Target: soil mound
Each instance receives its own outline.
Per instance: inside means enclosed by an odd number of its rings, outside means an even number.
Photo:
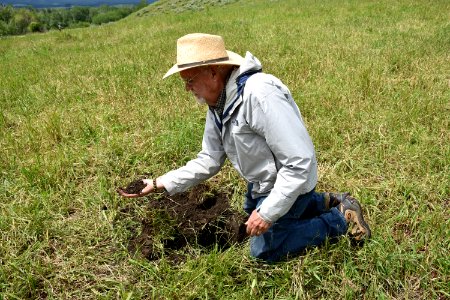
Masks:
[[[205,183],[186,192],[172,196],[161,194],[150,194],[147,214],[142,221],[142,230],[140,234],[132,238],[129,245],[129,250],[133,252],[140,251],[148,260],[155,260],[162,256],[169,257],[173,255],[177,257],[176,250],[181,250],[188,245],[208,249],[217,245],[219,249],[225,249],[235,243],[243,242],[247,237],[244,223],[248,218],[230,207],[229,195],[212,190]]]

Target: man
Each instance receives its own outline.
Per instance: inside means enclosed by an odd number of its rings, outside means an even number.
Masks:
[[[165,74],[164,78],[179,72],[187,91],[191,91],[199,102],[209,105],[201,150],[198,156],[179,169],[171,171],[156,179],[145,179],[146,187],[138,194],[128,194],[123,191],[118,192],[125,197],[137,197],[146,195],[154,191],[165,189],[168,194],[179,193],[217,174],[227,158],[249,185],[243,209],[248,213],[247,232],[251,237],[250,244],[251,255],[270,262],[277,261],[299,253],[307,247],[322,245],[327,238],[335,238],[346,233],[349,225],[353,225],[352,235],[358,240],[370,237],[371,232],[363,217],[358,201],[347,194],[319,193],[315,192],[317,181],[317,165],[314,147],[303,121],[299,110],[287,87],[276,77],[263,73],[260,61],[247,51],[245,58],[226,49],[222,37],[214,35],[195,33],[181,37],[177,42],[177,63]]]

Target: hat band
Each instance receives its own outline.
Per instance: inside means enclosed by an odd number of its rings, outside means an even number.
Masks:
[[[216,59],[201,61],[192,63],[182,64],[177,64],[178,68],[193,67],[191,66],[201,65],[205,64],[212,63],[220,62],[229,60],[229,57],[225,57]]]

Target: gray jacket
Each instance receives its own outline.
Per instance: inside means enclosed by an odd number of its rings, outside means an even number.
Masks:
[[[179,193],[217,174],[224,163],[227,157],[243,178],[253,184],[252,197],[268,196],[259,208],[259,214],[265,221],[273,223],[288,211],[298,196],[312,190],[317,183],[317,165],[314,147],[303,121],[299,110],[287,87],[276,77],[263,73],[256,73],[247,80],[242,96],[237,98],[236,78],[244,72],[261,69],[261,62],[247,51],[244,64],[232,73],[226,87],[227,97],[221,129],[217,126],[213,110],[208,109],[201,151],[196,158],[188,162],[185,166],[167,173],[159,178],[169,194]]]

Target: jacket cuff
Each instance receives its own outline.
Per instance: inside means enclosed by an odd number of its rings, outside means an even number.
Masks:
[[[177,193],[177,187],[172,180],[171,181],[168,175],[164,175],[160,177],[159,176],[158,180],[164,187],[166,191],[169,195],[173,195]]]
[[[259,207],[257,210],[259,217],[263,220],[268,223],[274,223],[274,221],[271,221],[267,216],[260,212],[260,211]]]

